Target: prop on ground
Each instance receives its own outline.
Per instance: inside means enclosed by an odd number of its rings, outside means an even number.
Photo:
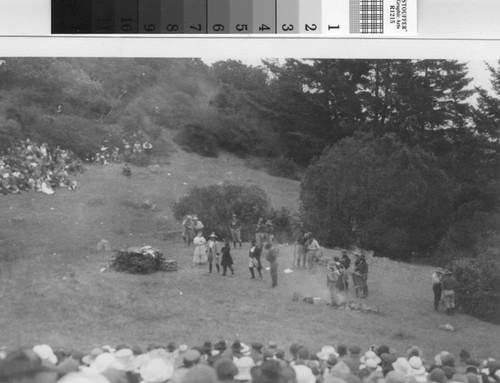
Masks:
[[[380,314],[380,309],[378,306],[374,308],[360,302],[350,302],[346,301],[345,303],[337,307],[337,309],[351,311],[357,311],[361,312],[368,313]],[[322,299],[318,297],[304,296],[298,292],[294,292],[292,296],[292,301],[297,302],[303,302],[311,304],[321,303]]]
[[[150,246],[145,246],[140,248],[134,247],[130,247],[126,249],[117,251],[117,252],[110,260],[108,264],[108,268],[117,271],[135,274],[148,274],[159,271],[178,271],[178,264],[173,260],[166,260],[161,252]]]

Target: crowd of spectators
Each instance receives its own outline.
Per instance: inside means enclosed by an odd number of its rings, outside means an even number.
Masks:
[[[419,348],[413,345],[402,355],[398,355],[388,345],[372,346],[365,351],[358,347],[339,344],[335,347],[327,345],[313,351],[299,344],[293,344],[286,350],[270,340],[267,344],[253,343],[249,346],[238,340],[231,343],[221,340],[213,344],[210,340],[199,346],[189,347],[184,344],[177,346],[172,342],[165,346],[150,345],[144,350],[136,346],[120,345],[115,348],[108,346],[98,347],[85,354],[76,351],[54,350],[49,345],[38,345],[32,348],[24,348],[1,352],[0,381],[7,383],[55,383],[205,383],[234,382],[277,383],[477,383],[500,383],[500,363],[492,358],[482,361],[473,358],[467,350],[463,350],[455,357],[451,352],[443,351],[428,361]]]
[[[54,189],[61,187],[66,187],[72,190],[76,189],[76,181],[70,180],[69,174],[75,172],[83,172],[84,170],[82,163],[70,150],[61,149],[59,146],[55,148],[50,148],[45,142],[40,145],[28,139],[19,141],[7,149],[0,157],[0,193],[4,195],[9,194],[17,194],[23,192],[32,191],[41,192],[47,194],[54,194]]]

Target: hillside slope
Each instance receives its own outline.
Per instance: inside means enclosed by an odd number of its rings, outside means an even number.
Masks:
[[[367,347],[373,343],[388,343],[402,353],[409,344],[418,344],[427,351],[427,358],[444,349],[457,352],[466,347],[479,357],[500,355],[500,335],[497,327],[464,315],[449,318],[432,312],[430,268],[377,259],[371,264],[370,282],[371,296],[365,301],[370,307],[380,307],[381,315],[333,310],[326,305],[327,297],[324,269],[313,274],[301,269],[287,275],[282,271],[291,265],[294,248],[287,245],[281,245],[279,287],[271,290],[268,273],[264,273],[264,280],[250,280],[247,266],[248,244],[233,252],[236,276],[208,275],[205,267],[191,267],[192,249],[184,247],[176,232],[180,226],[171,215],[169,206],[191,186],[212,184],[225,181],[259,185],[266,190],[275,209],[284,206],[296,213],[298,206],[299,183],[246,168],[241,160],[225,154],[217,159],[208,159],[179,151],[171,155],[170,164],[152,168],[134,168],[131,179],[121,176],[121,165],[91,166],[86,173],[78,176],[78,191],[59,190],[54,196],[30,193],[0,197],[1,269],[0,288],[2,311],[0,322],[1,342],[9,346],[47,342],[54,346],[79,348],[86,352],[96,345],[126,343],[144,346],[149,343],[184,342],[195,344],[221,337],[232,340],[238,337],[247,342],[273,339],[287,347],[296,340],[317,349],[323,344],[343,342]],[[159,248],[167,259],[176,259],[182,268],[177,272],[140,276],[100,271],[113,253],[96,252],[97,242],[105,237],[116,248],[149,244]],[[292,292],[323,298],[318,305],[292,302]],[[146,199],[159,207],[156,211],[140,208]],[[438,326],[448,322],[456,328],[455,332],[442,331]]]

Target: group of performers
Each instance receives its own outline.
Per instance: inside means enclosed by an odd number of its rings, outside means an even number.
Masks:
[[[236,214],[232,214],[229,224],[231,239],[223,238],[220,243],[214,231],[206,240],[203,234],[204,225],[199,219],[197,215],[189,215],[182,221],[182,237],[186,246],[194,245],[193,266],[208,264],[208,273],[212,273],[214,263],[218,274],[222,271],[222,276],[226,275],[228,270],[234,275],[233,260],[231,254],[230,239],[233,243],[233,248],[242,248],[241,229],[242,225]],[[327,285],[329,290],[332,307],[339,307],[346,301],[345,294],[349,288],[349,277],[352,276],[354,290],[356,297],[363,298],[368,296],[367,278],[368,274],[368,266],[364,254],[358,250],[354,251],[355,260],[353,272],[350,270],[351,262],[346,250],[342,250],[342,257],[336,257],[328,264],[327,277]],[[251,279],[255,279],[257,275],[262,278],[262,265],[261,258],[264,251],[266,251],[265,259],[269,264],[272,283],[272,287],[277,287],[277,275],[279,248],[273,245],[274,237],[274,230],[272,221],[265,222],[260,217],[255,227],[255,238],[251,240],[251,245],[249,250],[248,263]],[[313,233],[301,231],[295,243],[294,267],[305,268],[314,273],[316,269],[321,248]]]

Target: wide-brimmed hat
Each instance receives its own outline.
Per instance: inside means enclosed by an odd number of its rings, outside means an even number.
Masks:
[[[134,354],[132,350],[128,348],[124,348],[119,350],[115,352],[115,357],[117,362],[120,366],[122,370],[127,372],[130,371],[134,371],[135,367],[134,358],[135,360]]]
[[[194,362],[198,361],[201,357],[201,353],[198,350],[194,349],[189,349],[184,355],[183,359],[187,362]]]
[[[233,378],[236,380],[241,380],[245,381],[253,379],[250,373],[251,368],[255,366],[255,362],[254,361],[251,357],[247,356],[244,356],[240,358],[233,358],[233,363],[235,364],[238,369],[238,374]]]
[[[170,364],[163,360],[158,358],[153,358],[148,361],[144,364],[140,370],[140,375],[145,383],[162,383],[166,381],[172,377],[174,371],[174,367]]]
[[[330,355],[335,355],[333,356],[337,357],[339,356],[334,347],[329,345],[325,345],[327,346],[322,346],[321,350],[316,354],[319,359],[325,361],[326,361],[329,359]]]
[[[441,352],[435,356],[434,360],[436,365],[438,366],[442,366],[443,364],[443,358],[445,358],[451,354],[447,351],[443,351]]]
[[[114,368],[119,369],[121,366],[117,361],[113,353],[105,352],[96,357],[96,359],[91,363],[89,367],[85,369],[87,372],[99,374],[110,368]]]
[[[231,348],[233,352],[238,352],[245,355],[245,354],[249,354],[250,350],[249,346],[243,343],[238,340],[237,340],[232,344]]]
[[[37,345],[33,347],[33,351],[39,355],[42,360],[46,360],[54,365],[56,365],[58,360],[57,356],[54,353],[52,349],[49,345],[43,344],[41,345]]]
[[[217,238],[216,234],[213,232],[209,235],[209,238]]]
[[[311,369],[309,367],[302,365],[297,365],[292,367],[295,371],[296,375],[296,382],[299,383],[314,383],[316,382],[316,378],[313,373]]]
[[[445,270],[443,268],[439,267],[438,266],[435,270],[436,273],[444,274],[445,272]]]
[[[427,372],[420,357],[416,356],[414,356],[409,359],[408,363],[409,363],[411,369],[411,373],[414,375],[421,375]]]
[[[198,216],[197,215],[193,215],[192,218],[194,220],[198,220]]]
[[[372,363],[367,361],[372,360],[376,365],[380,364],[381,360],[374,351],[368,350],[360,359],[360,360],[362,364]]]
[[[394,370],[403,374],[406,376],[408,376],[410,372],[411,367],[406,359],[402,357],[398,357],[394,363],[392,363]]]
[[[0,364],[0,378],[9,378],[17,376],[21,374],[43,372],[51,372],[58,373],[54,365],[47,361],[42,359],[36,352],[31,349],[20,349],[9,352]]]
[[[86,355],[82,358],[82,362],[86,365],[88,366],[89,365],[95,360],[97,356],[103,353],[105,351],[101,348],[95,348],[91,350],[90,354]]]

